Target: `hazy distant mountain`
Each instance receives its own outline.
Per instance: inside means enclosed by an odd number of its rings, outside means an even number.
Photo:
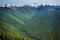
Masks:
[[[0,35],[1,35],[2,32],[4,34],[3,38],[5,37],[5,35],[11,36],[11,37],[7,37],[7,39],[6,40],[8,40],[10,38],[11,40],[59,40],[60,39],[60,35],[59,34],[60,34],[60,31],[59,31],[60,30],[60,6],[38,6],[38,7],[32,7],[32,6],[22,6],[22,7],[4,7],[4,8],[3,7],[0,7]],[[16,37],[16,39],[12,39]],[[17,39],[20,38],[20,39]],[[1,36],[0,36],[1,37]],[[2,39],[2,38],[1,38]]]

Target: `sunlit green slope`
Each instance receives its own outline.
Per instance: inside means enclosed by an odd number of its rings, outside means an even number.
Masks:
[[[41,6],[34,8],[36,7],[24,6],[22,7],[11,7],[7,8],[7,7],[4,8],[0,7],[0,39],[5,40],[59,40],[59,39],[57,35],[55,34],[58,33],[56,34],[60,33],[59,31],[60,23],[59,25],[60,21],[60,9],[58,7],[50,6]],[[56,39],[57,37],[58,39]]]

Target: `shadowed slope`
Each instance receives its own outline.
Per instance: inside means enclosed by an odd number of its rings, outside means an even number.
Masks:
[[[24,6],[22,7],[14,7],[6,8],[8,7],[2,8],[1,6],[0,11],[0,34],[1,36],[0,37],[3,37],[0,39],[5,40],[9,40],[7,39],[11,40],[59,40],[60,39],[58,35],[56,34],[60,34],[59,30],[60,24],[59,25],[60,21],[60,11],[59,7],[55,6],[46,6],[32,7],[28,6]],[[6,38],[6,36],[7,36],[7,37]],[[5,39],[2,39],[3,38]],[[56,39],[56,38],[57,38],[58,39]]]

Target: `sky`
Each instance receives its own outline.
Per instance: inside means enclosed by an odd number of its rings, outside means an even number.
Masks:
[[[40,4],[60,4],[60,0],[1,0],[0,2],[0,6],[1,5],[5,4],[3,5],[8,4],[22,4],[22,5],[35,3]]]

